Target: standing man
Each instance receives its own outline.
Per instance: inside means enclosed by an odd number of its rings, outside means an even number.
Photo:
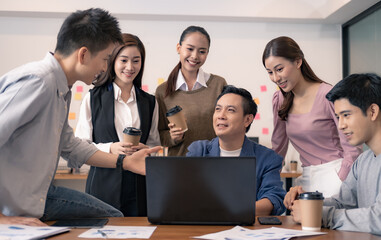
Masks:
[[[322,226],[333,229],[364,232],[381,235],[381,133],[381,78],[374,74],[352,74],[335,85],[326,96],[328,100],[334,103],[335,112],[339,120],[339,128],[347,138],[349,143],[355,147],[364,143],[370,148],[360,155],[354,163],[345,181],[341,184],[340,193],[324,200],[322,219]],[[295,199],[300,193],[304,192],[300,186],[296,186],[289,191],[286,196],[284,202],[285,206],[290,209],[294,219],[297,223],[301,221],[301,211],[299,201]]]
[[[123,155],[114,155],[98,151],[96,147],[89,143],[74,137],[72,128],[68,124],[68,115],[71,97],[70,87],[78,80],[90,85],[95,80],[106,70],[109,57],[116,45],[122,41],[118,21],[106,11],[99,9],[89,9],[72,13],[64,22],[58,34],[56,48],[54,53],[47,53],[44,60],[27,64],[11,71],[0,78],[0,223],[35,225],[44,225],[39,219],[44,221],[67,218],[123,216],[118,210],[89,195],[69,189],[53,186],[52,183],[60,155],[67,160],[70,167],[78,168],[85,163],[93,166],[126,169],[141,174],[145,174],[145,156],[159,148],[145,149],[127,157]]]
[[[280,174],[283,158],[277,154],[272,150],[251,141],[246,137],[246,133],[249,129],[257,112],[257,106],[251,95],[247,90],[229,85],[224,87],[222,93],[218,96],[213,117],[213,127],[217,137],[210,141],[206,140],[195,141],[189,146],[187,156],[243,156],[256,156],[256,168],[257,184],[256,189],[257,193],[256,210],[256,215],[280,215],[284,212],[285,208],[282,202],[286,192],[283,188],[280,178]]]

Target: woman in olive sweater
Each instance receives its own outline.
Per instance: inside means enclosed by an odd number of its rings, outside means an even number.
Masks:
[[[200,140],[211,140],[215,135],[212,124],[212,118],[216,99],[221,92],[223,87],[227,84],[224,78],[216,75],[204,72],[201,67],[205,62],[209,51],[210,43],[210,39],[209,35],[204,28],[196,26],[191,26],[184,30],[177,45],[177,51],[180,57],[180,61],[170,74],[167,81],[160,85],[156,90],[156,98],[159,105],[159,123],[158,128],[162,145],[168,147],[168,155],[173,156],[183,156],[187,153],[187,148],[193,141]],[[181,129],[169,122],[166,116],[167,111],[177,105],[181,107],[187,122],[188,130]]]

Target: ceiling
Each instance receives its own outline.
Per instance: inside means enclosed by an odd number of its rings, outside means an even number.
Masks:
[[[237,21],[260,22],[279,22],[304,23],[342,24],[363,11],[380,1],[378,0],[195,0],[191,1],[179,0],[110,0],[106,1],[102,0],[36,0],[32,1],[28,0],[8,1],[2,0],[0,7],[0,16],[31,17],[63,17],[72,12],[79,9],[84,9],[92,7],[100,7],[106,9],[119,18],[124,19],[161,20],[193,20],[216,21]]]

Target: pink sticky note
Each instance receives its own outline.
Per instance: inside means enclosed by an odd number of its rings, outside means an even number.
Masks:
[[[262,128],[262,134],[267,135],[269,134],[269,129],[267,128]]]
[[[267,86],[265,85],[261,85],[260,88],[261,92],[266,92],[267,90]]]
[[[259,120],[260,118],[260,114],[258,112],[255,117],[255,120]]]
[[[76,89],[77,92],[83,92],[83,86],[77,86]]]
[[[148,92],[148,88],[149,90],[148,85],[142,85],[142,90],[146,92]]]

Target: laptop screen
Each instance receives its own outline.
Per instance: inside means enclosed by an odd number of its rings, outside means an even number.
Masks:
[[[255,157],[146,157],[147,208],[148,219],[151,223],[158,224],[212,224],[241,225],[254,225],[255,217],[256,185],[256,161]]]

